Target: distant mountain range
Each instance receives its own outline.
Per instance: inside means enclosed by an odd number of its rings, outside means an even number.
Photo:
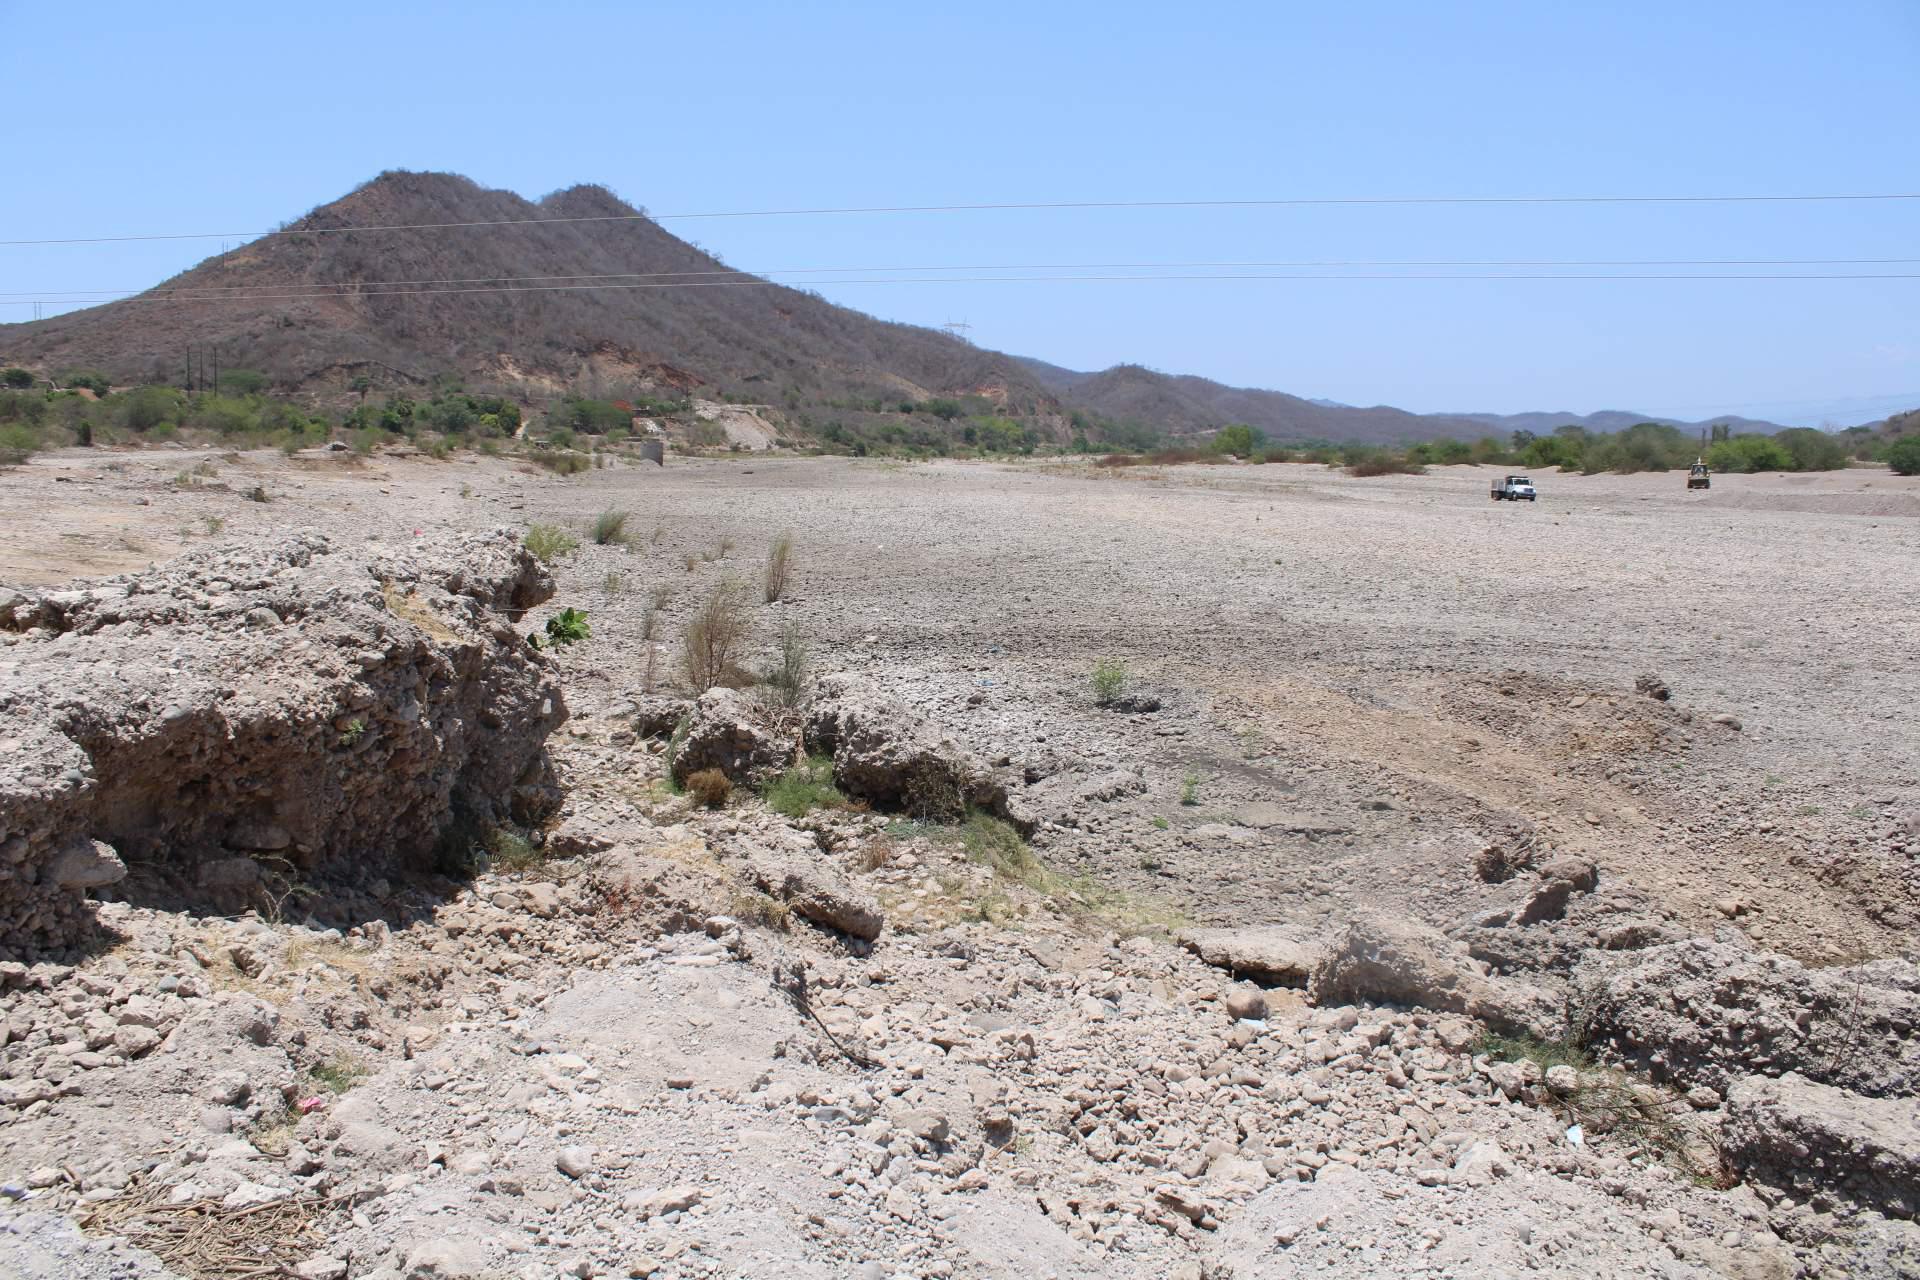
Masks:
[[[118,383],[179,380],[190,348],[214,352],[221,366],[265,372],[278,390],[341,399],[365,380],[378,390],[418,392],[447,377],[540,401],[565,391],[608,397],[660,392],[744,397],[813,421],[837,412],[882,412],[904,401],[973,396],[1063,442],[1076,414],[1150,426],[1175,436],[1204,434],[1233,421],[1249,423],[1277,440],[1394,443],[1582,426],[1607,431],[1650,419],[1634,413],[1417,414],[1386,406],[1359,407],[1122,365],[1091,374],[976,347],[940,331],[879,320],[805,291],[742,280],[721,261],[676,238],[601,187],[576,186],[534,202],[448,174],[393,171],[261,239],[207,260],[137,297],[0,329],[0,364],[98,369]],[[1717,417],[1743,431],[1777,431],[1774,423]]]

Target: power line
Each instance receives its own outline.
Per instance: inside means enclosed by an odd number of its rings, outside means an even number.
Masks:
[[[861,273],[1065,270],[1116,270],[1145,271],[1194,269],[1452,267],[1534,267],[1908,265],[1920,263],[1920,258],[1724,258],[1720,259],[1380,260],[1350,259],[1277,261],[975,264],[969,265],[861,266],[757,270],[725,268],[715,270],[437,278],[398,280],[296,281],[228,286],[201,286],[185,289],[44,289],[0,293],[0,298],[43,298],[48,294],[124,297],[151,292],[157,300],[243,295],[275,296],[261,291],[280,289],[347,291],[409,286],[607,281],[636,281],[706,277],[745,277],[740,283],[777,283],[769,277],[837,273]]]
[[[1545,281],[1835,281],[1920,279],[1920,273],[1604,273],[1515,275],[1491,273],[1360,274],[1287,274],[1048,275],[839,278],[804,282],[810,285],[937,283],[997,284],[1058,282],[1111,283],[1274,281],[1445,281],[1478,280],[1518,282]],[[182,299],[165,295],[122,299],[131,304],[269,301],[332,298],[373,298],[426,295],[748,287],[790,288],[780,282],[754,278],[731,280],[391,289],[358,294],[334,291],[246,294]],[[92,305],[102,301],[96,298],[44,298],[39,301],[57,304]],[[19,300],[0,305],[30,305]]]
[[[907,206],[861,206],[709,211],[662,214],[633,213],[407,224],[365,224],[353,226],[183,233],[147,233],[106,236],[0,240],[0,247],[335,234],[358,231],[420,231],[539,225],[807,216],[874,215],[981,212],[1146,209],[1211,209],[1357,206],[1524,206],[1547,205],[1735,204],[1857,202],[1920,200],[1920,193],[1823,193],[1811,194],[1495,196],[1310,197],[1261,199],[1008,202]]]

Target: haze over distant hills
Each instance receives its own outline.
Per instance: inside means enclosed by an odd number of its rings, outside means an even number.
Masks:
[[[1570,423],[1605,431],[1650,419],[1636,413],[1417,414],[1386,406],[1357,407],[1123,364],[1092,374],[980,348],[933,329],[879,320],[799,289],[740,281],[723,262],[675,237],[599,186],[576,186],[533,202],[450,174],[390,172],[292,223],[276,234],[209,259],[140,296],[32,322],[0,326],[0,363],[99,369],[121,383],[178,380],[190,345],[216,349],[221,365],[262,371],[283,391],[342,397],[361,376],[383,390],[418,390],[448,377],[537,400],[567,391],[606,396],[664,391],[743,397],[812,416],[859,404],[973,395],[1063,441],[1075,413],[1152,426],[1173,435],[1201,434],[1233,421],[1252,424],[1276,439],[1391,443],[1553,429]],[[1742,430],[1773,431],[1776,424],[1718,417]],[[434,231],[368,229],[440,223]]]

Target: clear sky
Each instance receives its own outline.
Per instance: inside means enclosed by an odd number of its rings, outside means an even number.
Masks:
[[[0,0],[0,77],[14,120],[0,174],[0,239],[270,228],[389,168],[450,170],[533,197],[576,182],[599,182],[654,212],[1021,201],[1608,194],[1798,194],[1920,191],[1920,4],[1907,0],[1796,3],[1642,0],[1210,4],[591,3],[61,4]],[[1125,361],[1313,396],[1427,411],[1626,408],[1691,417],[1737,411],[1789,421],[1855,421],[1920,404],[1920,281],[1340,280],[1127,283],[919,283],[825,286],[827,296],[889,318],[932,324],[964,319],[977,343],[1087,369]],[[1849,204],[1425,206],[958,213],[683,221],[669,227],[745,269],[1243,261],[1791,258],[1920,258],[1920,201]],[[221,246],[194,240],[0,249],[0,294],[145,287]],[[1718,270],[1920,272],[1915,265]]]

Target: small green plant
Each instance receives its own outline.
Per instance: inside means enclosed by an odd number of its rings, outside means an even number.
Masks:
[[[562,557],[576,550],[579,545],[578,539],[558,526],[547,524],[535,524],[530,526],[525,537],[525,546],[542,563],[550,565],[555,563]]]
[[[651,641],[655,636],[657,625],[657,611],[653,605],[649,604],[643,608],[640,625],[641,639]]]
[[[684,785],[687,793],[698,805],[709,809],[719,809],[724,807],[731,795],[732,783],[725,773],[717,769],[706,769],[693,772],[686,777]]]
[[[629,514],[623,510],[607,509],[597,517],[592,527],[592,539],[598,545],[624,544],[627,540],[625,529]]]
[[[312,1067],[307,1074],[315,1086],[336,1095],[344,1094],[357,1082],[371,1073],[370,1068],[357,1059],[342,1053]]]
[[[1804,817],[1819,816],[1822,812],[1822,807],[1817,805],[1807,804],[1799,807],[1796,811],[1796,815]]]
[[[470,499],[473,495],[473,489],[471,484],[463,483],[460,488],[459,492],[459,496],[464,499]]]
[[[518,834],[504,827],[496,827],[486,834],[482,843],[487,852],[489,865],[496,871],[519,873],[532,870],[544,864],[547,859],[545,851]]]
[[[624,590],[625,584],[624,575],[617,570],[608,570],[603,579],[603,592],[609,596],[621,594]]]
[[[1474,1047],[1475,1056],[1483,1055],[1505,1062],[1533,1061],[1544,1071],[1551,1067],[1562,1065],[1572,1066],[1577,1070],[1586,1070],[1594,1065],[1590,1055],[1575,1039],[1546,1040],[1526,1035],[1499,1035],[1490,1032],[1482,1035]]]
[[[1056,893],[1064,887],[1064,878],[1047,866],[1032,850],[1016,829],[1002,820],[976,811],[969,814],[960,832],[962,846],[970,860],[992,868],[997,875],[1005,876],[1044,894]]]
[[[587,619],[587,615],[584,611],[569,607],[546,620],[544,629],[549,643],[558,646],[567,646],[590,638],[591,633]]]
[[[1163,816],[1156,815],[1152,820],[1152,824],[1156,829],[1164,831],[1169,829],[1170,825],[1168,819]]]
[[[1129,680],[1128,668],[1117,660],[1102,658],[1095,661],[1090,678],[1096,704],[1102,706],[1110,706],[1123,695]]]
[[[764,795],[769,808],[791,819],[801,818],[816,809],[844,807],[845,796],[833,784],[833,763],[830,757],[816,756],[788,769],[785,773],[768,785]]]
[[[220,534],[225,529],[225,522],[222,517],[211,515],[205,515],[202,520],[208,536],[214,536]]]
[[[362,718],[356,717],[348,721],[344,728],[340,731],[338,740],[341,746],[351,746],[358,742],[365,733],[367,728],[366,722]]]
[[[716,554],[713,558],[717,560],[724,560],[728,558],[734,549],[735,545],[734,540],[728,537],[722,537],[717,544]]]
[[[1189,807],[1199,805],[1198,790],[1201,780],[1197,773],[1189,771],[1183,776],[1180,797],[1180,804]]]
[[[766,603],[773,603],[782,599],[786,592],[788,576],[792,560],[793,541],[790,535],[783,534],[774,543],[770,550],[763,578],[763,597]]]

